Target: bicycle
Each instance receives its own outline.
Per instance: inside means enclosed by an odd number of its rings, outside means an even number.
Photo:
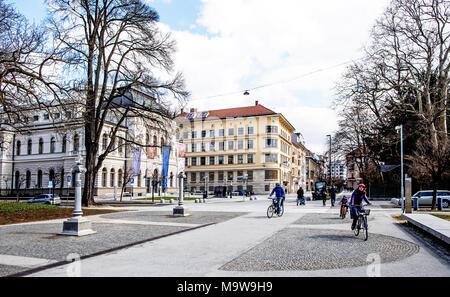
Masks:
[[[268,218],[272,218],[275,212],[276,214],[277,212],[278,217],[281,217],[284,213],[284,198],[282,198],[281,206],[279,214],[278,213],[278,203],[276,198],[272,199],[273,198],[268,198],[273,200],[270,206],[268,207],[267,212],[267,216]]]
[[[368,229],[367,216],[371,215],[370,214],[370,209],[369,209],[362,211],[358,210],[358,216],[357,223],[355,227],[354,232],[355,236],[358,236],[360,232],[361,228],[362,229],[364,238],[364,241],[367,241],[368,237]]]
[[[340,217],[343,219],[345,219],[346,215],[348,211],[348,206],[347,204],[343,204],[342,206],[341,204],[340,213]]]

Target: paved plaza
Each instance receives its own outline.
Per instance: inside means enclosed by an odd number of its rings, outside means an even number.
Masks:
[[[392,216],[402,212],[387,201],[374,201],[369,218],[369,239],[365,242],[360,234],[357,238],[350,229],[351,221],[349,217],[342,220],[339,216],[339,206],[331,207],[329,203],[324,208],[321,201],[307,201],[306,206],[296,206],[295,196],[288,196],[284,216],[267,219],[266,210],[271,201],[260,195],[256,201],[240,197],[211,199],[204,203],[185,202],[191,217],[171,217],[174,205],[115,207],[125,212],[89,217],[96,234],[79,238],[60,236],[63,220],[4,226],[0,226],[0,276],[80,276],[87,277],[114,276],[211,277],[327,276],[450,276],[450,252],[444,248],[437,249],[398,223]]]

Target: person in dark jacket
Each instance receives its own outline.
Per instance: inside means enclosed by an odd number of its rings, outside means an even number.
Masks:
[[[302,187],[301,186],[297,192],[297,206],[302,204],[304,205],[305,204],[304,197],[304,191]]]
[[[353,222],[351,227],[352,231],[356,226],[359,214],[357,213],[364,211],[363,205],[363,201],[365,201],[368,205],[372,205],[371,204],[366,195],[366,187],[364,184],[360,184],[357,189],[353,192],[349,203],[351,208],[351,217],[353,218]]]
[[[274,189],[272,191],[268,198],[270,199],[273,195],[274,193],[277,200],[278,208],[277,214],[279,215],[281,210],[281,206],[284,198],[285,196],[285,192],[281,186],[280,183],[276,183],[276,185]]]
[[[320,195],[323,201],[323,206],[327,206],[326,205],[327,194],[325,188],[324,186],[321,190]]]
[[[329,191],[331,203],[331,205],[333,208],[335,203],[336,197],[336,190],[334,186],[332,186]]]

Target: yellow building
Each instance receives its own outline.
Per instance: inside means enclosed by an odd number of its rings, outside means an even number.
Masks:
[[[189,113],[183,112],[177,119],[179,131],[178,136],[179,142],[186,144],[186,165],[185,170],[187,177],[185,187],[192,192],[207,190],[212,193],[246,190],[252,191],[256,194],[264,194],[268,192],[274,187],[276,182],[280,182],[284,188],[289,188],[292,181],[290,164],[292,145],[292,135],[295,129],[282,114],[273,111],[256,102],[253,106],[199,112],[192,108]]]

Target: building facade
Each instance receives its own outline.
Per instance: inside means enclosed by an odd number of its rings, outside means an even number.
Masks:
[[[291,162],[292,148],[292,136],[294,128],[283,115],[266,108],[257,101],[254,106],[199,112],[192,108],[189,113],[183,112],[177,119],[179,131],[179,142],[186,144],[186,171],[187,178],[185,186],[190,192],[206,191],[214,193],[221,193],[240,190],[248,190],[260,195],[269,192],[278,181],[287,189],[291,188],[292,178]]]
[[[57,111],[50,116],[48,111],[36,110],[30,114],[32,121],[20,130],[27,132],[18,133],[9,126],[0,125],[0,190],[2,195],[10,195],[20,191],[20,195],[31,196],[36,194],[53,192],[62,196],[74,196],[74,181],[72,169],[79,155],[82,159],[87,154],[84,145],[84,126],[74,115],[61,114]],[[135,196],[145,196],[149,189],[151,178],[158,176],[160,182],[155,184],[158,191],[161,184],[162,158],[161,146],[167,145],[172,147],[169,164],[169,175],[167,179],[167,191],[176,192],[177,158],[178,148],[175,135],[176,123],[168,119],[164,129],[157,127],[151,127],[140,118],[129,118],[119,128],[114,150],[105,159],[97,175],[95,190],[97,197],[113,197],[117,187],[120,192],[123,185],[126,191]],[[129,139],[142,145],[139,175],[132,176],[131,172],[134,156],[133,148],[124,140]],[[109,141],[108,131],[118,125],[111,117],[104,127],[100,142],[100,153],[104,151]],[[156,146],[156,152],[150,159],[145,148],[149,146]],[[84,176],[81,176],[83,185]]]

